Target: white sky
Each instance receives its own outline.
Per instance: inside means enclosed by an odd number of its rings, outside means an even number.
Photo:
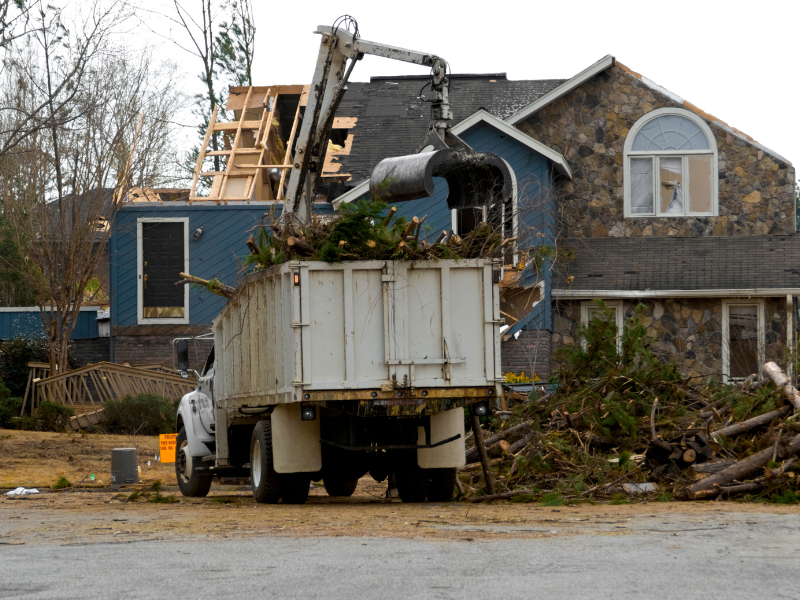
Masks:
[[[254,1],[257,41],[253,79],[256,85],[310,83],[320,40],[313,32],[319,24],[330,24],[344,12],[357,18],[362,38],[436,54],[448,60],[454,73],[506,72],[510,79],[570,78],[608,53],[614,55],[618,61],[747,134],[797,165],[800,161],[800,132],[797,123],[797,108],[800,97],[797,68],[799,55],[800,0],[770,0],[752,3],[741,0],[673,0],[669,2],[574,0],[568,2],[466,1],[375,0],[280,2]],[[429,69],[374,57],[367,57],[354,69],[352,81],[365,81],[374,75],[425,74]],[[153,35],[151,39],[160,58],[171,56],[186,67],[187,77],[184,83],[190,89],[197,84],[198,62]],[[141,0],[145,6],[169,10],[169,0]],[[152,14],[147,21],[155,28],[166,32],[166,22]],[[183,0],[188,7],[198,0]]]

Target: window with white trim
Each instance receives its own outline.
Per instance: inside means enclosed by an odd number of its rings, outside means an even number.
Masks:
[[[717,148],[713,134],[703,119],[691,112],[683,109],[665,108],[650,112],[635,123],[627,137],[624,150],[624,177],[625,217],[670,216],[712,216],[718,214],[718,171]]]
[[[605,310],[613,310],[612,321],[617,327],[617,351],[620,355],[622,351],[622,340],[624,323],[623,312],[623,301],[604,301]],[[605,312],[593,301],[581,302],[581,323],[586,326],[595,318]],[[586,342],[584,338],[581,343],[586,351]]]
[[[762,376],[762,366],[765,361],[765,309],[763,301],[751,301],[730,300],[722,302],[722,349],[723,377],[725,382],[742,380],[752,374],[757,374],[760,380]]]

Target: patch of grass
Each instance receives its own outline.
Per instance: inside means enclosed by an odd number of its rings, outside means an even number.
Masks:
[[[229,501],[229,499],[224,497],[213,497],[209,499],[210,503],[221,504],[227,504]]]
[[[561,496],[561,495],[555,492],[551,492],[544,495],[540,498],[540,503],[545,506],[563,506],[566,504],[565,500]]]
[[[614,505],[629,504],[630,502],[629,498],[623,493],[616,493],[612,498],[609,504]]]
[[[140,490],[136,490],[127,497],[127,501],[136,501],[140,499],[142,495]]]
[[[656,501],[659,502],[667,502],[671,501],[673,497],[671,493],[663,493],[656,496]]]
[[[52,487],[52,489],[62,489],[67,488],[72,486],[71,482],[63,476],[60,476],[57,481]]]
[[[153,497],[149,499],[150,502],[155,503],[173,503],[177,502],[175,495],[170,495],[166,496],[161,494],[160,492],[156,492]]]
[[[777,504],[793,504],[800,503],[800,494],[794,490],[788,489],[780,493],[776,493],[769,496],[769,500]]]
[[[163,491],[163,484],[161,479],[158,479],[152,484],[150,488],[152,491],[159,492]]]

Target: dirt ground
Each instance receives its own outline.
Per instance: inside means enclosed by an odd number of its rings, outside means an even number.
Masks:
[[[500,502],[489,504],[445,503],[407,504],[385,498],[386,483],[376,483],[368,476],[361,479],[354,495],[349,498],[329,498],[322,487],[313,487],[306,505],[260,505],[254,502],[248,485],[214,483],[208,498],[183,498],[177,490],[172,464],[153,462],[158,448],[158,438],[27,432],[0,430],[0,491],[19,486],[40,488],[42,494],[22,497],[0,496],[0,545],[54,541],[70,543],[184,538],[200,535],[214,537],[270,535],[305,536],[364,536],[461,540],[496,539],[506,537],[548,537],[592,532],[607,535],[625,534],[634,522],[665,522],[678,515],[697,523],[735,516],[741,518],[800,513],[800,507],[728,502],[648,502],[639,500],[623,505],[593,504],[553,507],[531,504]],[[143,483],[113,492],[106,489],[110,476],[110,450],[116,447],[136,447],[139,451]],[[62,475],[75,484],[91,473],[97,474],[95,486],[58,490],[47,489]],[[150,487],[159,479],[163,482],[165,502],[155,502],[157,495]],[[130,498],[139,489],[140,498]]]
[[[111,450],[115,448],[137,448],[142,482],[153,482],[160,478],[164,484],[176,484],[173,463],[158,463],[156,457],[159,452],[159,440],[157,436],[134,436],[70,433],[36,432],[0,429],[0,488],[30,487],[49,488],[63,476],[75,486],[82,481],[84,486],[90,486],[90,475],[95,473],[95,486],[104,487],[110,483]]]

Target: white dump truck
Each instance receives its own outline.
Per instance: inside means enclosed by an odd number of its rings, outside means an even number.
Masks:
[[[214,476],[250,476],[255,497],[259,502],[305,502],[311,481],[321,479],[331,495],[352,495],[358,479],[368,472],[379,482],[392,472],[403,501],[448,500],[453,493],[457,468],[465,463],[464,406],[479,405],[478,415],[501,396],[499,287],[501,260],[488,258],[421,262],[387,260],[334,263],[294,260],[247,276],[213,323],[214,349],[198,379],[198,389],[184,397],[179,406],[176,470],[181,491],[188,496],[206,495]],[[288,215],[301,225],[310,220],[325,157],[331,125],[353,67],[366,53],[431,67],[432,123],[416,154],[385,159],[374,169],[369,188],[392,203],[433,195],[435,176],[447,180],[449,208],[503,206],[513,194],[513,175],[505,162],[494,154],[474,151],[450,131],[449,66],[438,56],[363,40],[353,19],[345,16],[330,27],[319,26],[321,45],[311,89],[289,167],[282,218]],[[188,343],[176,340],[179,370],[188,371]]]
[[[198,380],[198,389],[185,396],[179,405],[176,471],[181,492],[189,497],[206,495],[213,477],[250,475],[255,498],[261,502],[303,503],[311,481],[322,479],[329,495],[352,495],[358,479],[368,472],[379,482],[394,472],[402,501],[442,501],[452,498],[457,468],[465,463],[465,405],[494,402],[502,392],[500,366],[499,263],[481,259],[430,262],[382,261],[332,264],[314,261],[291,262],[248,276],[214,322],[214,350]],[[176,342],[179,367],[185,371],[188,358],[186,341]]]

